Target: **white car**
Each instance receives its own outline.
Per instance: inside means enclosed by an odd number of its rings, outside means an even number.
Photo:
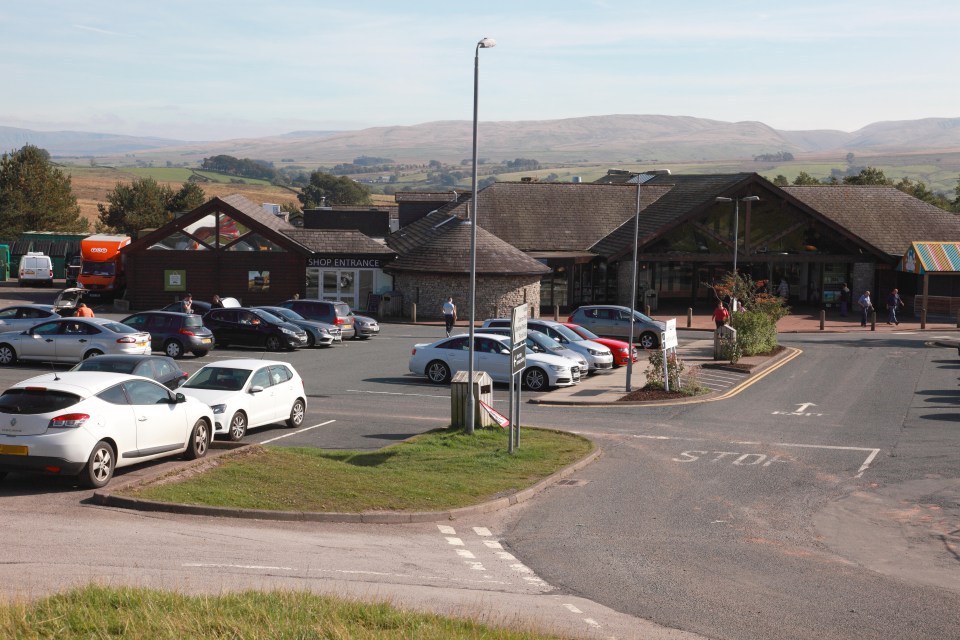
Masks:
[[[0,479],[10,471],[75,476],[86,486],[99,489],[111,480],[115,468],[139,463],[162,457],[183,454],[188,460],[205,456],[212,438],[213,415],[208,406],[144,377],[107,372],[67,372],[43,374],[16,384],[0,394]]]
[[[115,354],[149,355],[151,351],[151,337],[149,333],[142,332],[116,321],[102,318],[75,317],[57,319],[41,323],[21,332],[0,332],[0,365],[13,365],[20,359],[67,362],[77,362],[96,355]]]
[[[254,359],[231,359],[209,364],[196,371],[179,390],[211,407],[215,418],[214,434],[225,434],[233,441],[241,440],[248,428],[284,422],[291,428],[299,427],[304,421],[307,403],[303,380],[290,364],[284,362]]]
[[[591,373],[602,371],[610,372],[613,368],[614,360],[613,355],[609,348],[593,341],[587,340],[563,324],[555,321],[540,319],[528,319],[526,328],[544,333],[558,342],[563,346],[579,353],[586,359]],[[511,322],[510,318],[486,319],[482,327],[511,327]]]
[[[437,384],[450,382],[453,372],[467,370],[469,366],[469,334],[455,335],[430,344],[418,344],[414,346],[409,363],[409,370],[418,375],[424,375]],[[526,367],[521,374],[521,381],[529,390],[540,391],[553,387],[570,386],[580,382],[580,371],[574,362],[564,357],[534,352],[526,348]],[[475,333],[475,371],[486,371],[495,382],[509,382],[511,364],[510,337],[495,334]]]

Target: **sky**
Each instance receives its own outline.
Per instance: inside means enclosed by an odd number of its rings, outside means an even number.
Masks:
[[[731,122],[756,121],[784,130],[838,129],[851,132],[873,122],[960,116],[960,40],[956,36],[960,5],[956,0],[869,1],[637,0],[486,0],[482,2],[365,0],[181,1],[32,0],[0,3],[0,125],[46,131],[75,130],[199,141],[268,136],[303,130],[346,130],[473,118],[474,55],[479,39],[495,38],[496,47],[479,51],[479,121],[545,120],[615,114],[690,116]]]

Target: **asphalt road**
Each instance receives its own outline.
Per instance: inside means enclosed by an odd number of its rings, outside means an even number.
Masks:
[[[930,335],[782,336],[783,343],[804,349],[802,356],[729,400],[677,407],[586,408],[523,406],[524,423],[577,431],[597,440],[605,455],[566,483],[519,507],[448,524],[449,531],[435,525],[372,526],[247,522],[125,512],[93,506],[68,482],[12,476],[0,484],[1,524],[0,593],[36,595],[91,579],[174,588],[194,592],[279,586],[391,599],[402,604],[453,613],[473,612],[493,621],[526,619],[577,637],[842,638],[960,638],[960,431],[957,350],[927,346]],[[310,403],[305,429],[295,433],[280,426],[250,431],[249,440],[330,448],[372,449],[449,423],[449,391],[408,374],[406,366],[412,344],[443,337],[440,328],[386,325],[381,337],[336,347],[266,355],[293,363],[307,381]],[[0,369],[0,386],[48,369],[44,364]],[[181,363],[188,371],[214,358],[249,356],[255,351],[232,349]],[[497,388],[498,405],[507,389]]]

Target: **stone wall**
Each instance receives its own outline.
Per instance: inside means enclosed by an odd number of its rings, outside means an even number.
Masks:
[[[417,303],[417,320],[442,320],[442,306],[451,295],[457,308],[458,319],[462,321],[469,318],[469,303],[470,281],[467,275],[403,272],[394,274],[394,289],[403,293],[403,318],[411,318],[412,303]],[[539,317],[540,281],[538,276],[478,276],[476,284],[477,310],[474,317],[478,322],[487,318],[500,317],[509,317],[512,308],[525,302],[530,304],[530,317]]]
[[[875,265],[872,263],[854,263],[852,269],[851,278],[852,282],[848,283],[851,289],[851,308],[854,313],[859,313],[859,307],[856,303],[865,290],[871,290],[871,296],[874,306],[879,309],[883,306],[877,303],[883,301],[878,297],[880,292],[874,291],[875,271]]]

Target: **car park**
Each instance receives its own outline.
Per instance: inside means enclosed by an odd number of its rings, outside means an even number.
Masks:
[[[108,354],[150,355],[151,351],[150,333],[140,332],[119,322],[103,318],[59,318],[41,323],[21,332],[7,332],[0,334],[0,365],[13,365],[19,360],[36,360],[66,362],[77,362],[90,357]]]
[[[609,348],[614,358],[614,367],[624,366],[629,363],[632,356],[632,362],[636,363],[638,359],[637,347],[625,341],[609,338],[600,337],[584,327],[577,324],[568,322],[563,324],[585,339],[595,342]]]
[[[121,323],[150,334],[153,348],[163,352],[169,357],[179,359],[188,351],[197,357],[205,356],[214,346],[214,337],[212,331],[204,325],[202,316],[180,312],[146,311],[131,315],[123,319]]]
[[[593,373],[613,370],[613,355],[607,347],[591,341],[586,340],[560,322],[541,319],[528,319],[527,324],[528,330],[535,330],[546,334],[564,346],[578,352],[587,360],[589,372]],[[483,327],[510,327],[512,321],[508,318],[484,320]]]
[[[307,347],[320,346],[331,346],[342,341],[342,333],[338,326],[319,321],[307,319],[291,309],[275,306],[259,306],[255,308],[264,310],[304,330],[307,335]]]
[[[601,336],[619,338],[626,340],[630,338],[630,325],[631,311],[629,307],[613,305],[589,305],[580,307],[570,314],[567,321],[578,324]],[[644,349],[652,349],[658,347],[661,335],[665,330],[665,323],[656,320],[638,311],[633,311],[634,325],[632,342],[637,343]]]
[[[78,477],[83,485],[97,489],[109,483],[116,468],[174,455],[183,455],[190,460],[204,456],[210,444],[213,415],[208,406],[149,379],[122,374],[70,371],[44,374],[15,384],[0,394],[0,479],[10,472],[24,472]]]
[[[284,422],[291,428],[302,426],[307,406],[307,398],[303,381],[292,365],[283,362],[253,359],[229,359],[206,365],[193,374],[181,388],[183,393],[209,405],[215,417],[214,433],[227,435],[233,441],[241,440],[249,428]]]
[[[574,361],[582,375],[586,375],[589,369],[587,361],[579,352],[566,348],[554,339],[539,331],[533,330],[527,332],[526,347],[537,353],[546,353],[567,358]],[[500,327],[486,327],[483,332],[498,335],[511,336],[511,329]]]
[[[0,309],[0,332],[13,331],[22,331],[42,322],[61,317],[53,309],[52,305],[19,304]]]
[[[241,308],[214,308],[202,317],[204,325],[212,331],[217,345],[225,347],[231,344],[264,348],[269,351],[289,350],[306,346],[308,341],[307,334],[303,329],[261,309],[239,307]]]
[[[175,390],[181,386],[189,376],[172,358],[166,356],[148,355],[105,355],[94,358],[89,358],[72,367],[71,371],[120,373],[145,377],[155,380],[170,389]]]
[[[353,316],[349,306],[346,302],[314,299],[292,299],[281,302],[278,306],[291,309],[309,320],[317,320],[338,326],[341,330],[343,339],[352,339],[357,335]]]
[[[379,335],[380,327],[377,320],[368,316],[352,314],[353,322],[355,330],[355,338],[360,339],[367,339]]]
[[[455,372],[467,370],[469,366],[469,335],[461,334],[427,344],[415,344],[407,367],[413,374],[425,376],[432,382],[439,384],[448,383]],[[526,355],[526,366],[520,375],[521,383],[532,391],[542,391],[554,387],[570,386],[579,382],[580,374],[577,366],[569,359],[545,353],[536,353],[527,348]],[[475,333],[475,370],[487,372],[495,382],[509,383],[512,358],[509,337],[495,334]]]

